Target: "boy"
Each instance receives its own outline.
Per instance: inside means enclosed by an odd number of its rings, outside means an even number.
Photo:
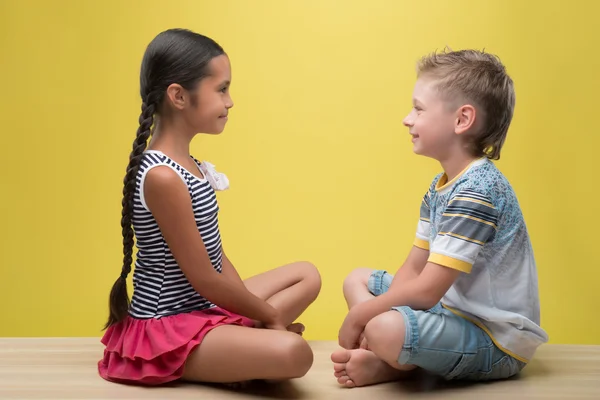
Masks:
[[[398,379],[409,371],[418,367],[448,379],[486,380],[507,378],[518,373],[532,357],[537,347],[548,340],[546,332],[541,329],[536,267],[528,232],[515,195],[509,183],[491,160],[498,160],[513,114],[515,99],[513,83],[499,60],[494,56],[483,52],[468,50],[429,55],[420,61],[413,96],[413,108],[403,122],[409,129],[415,153],[439,161],[444,171],[435,177],[422,201],[414,244],[404,264],[393,278],[385,271],[357,269],[345,279],[343,289],[349,311],[339,331],[339,343],[344,349],[332,353],[335,375],[341,385],[351,387],[368,385]]]

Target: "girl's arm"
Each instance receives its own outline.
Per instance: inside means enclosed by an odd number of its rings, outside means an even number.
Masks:
[[[147,174],[144,186],[144,194],[147,205],[156,220],[167,243],[174,257],[182,271],[196,291],[213,303],[225,309],[265,323],[267,327],[285,329],[280,322],[279,312],[273,307],[247,290],[245,286],[235,279],[214,270],[201,237],[198,232],[194,216],[189,192],[179,176],[171,168],[159,166],[151,169]]]
[[[222,274],[243,285],[244,285],[243,281],[240,276],[239,274],[231,262],[226,255],[224,249],[222,249]]]

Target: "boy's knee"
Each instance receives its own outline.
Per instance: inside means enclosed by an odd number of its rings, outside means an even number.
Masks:
[[[357,268],[350,273],[344,280],[343,284],[343,288],[344,294],[358,286],[362,286],[367,287],[369,278],[373,270],[368,268]]]
[[[397,361],[404,344],[405,332],[406,331],[403,315],[396,311],[388,311],[377,316],[368,323],[365,328],[365,336],[369,349],[375,353],[380,358],[388,363],[397,365]]]

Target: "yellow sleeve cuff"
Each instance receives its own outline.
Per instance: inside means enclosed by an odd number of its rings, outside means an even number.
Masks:
[[[470,273],[472,268],[472,264],[460,260],[436,253],[433,253],[429,255],[428,261],[447,267],[455,269],[466,273]]]
[[[414,241],[414,246],[421,248],[425,250],[429,250],[429,242],[421,239],[417,237]]]

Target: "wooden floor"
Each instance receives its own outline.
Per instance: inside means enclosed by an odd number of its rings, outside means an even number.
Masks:
[[[50,339],[0,338],[0,399],[194,399],[360,399],[375,400],[415,398],[420,399],[487,399],[517,400],[524,399],[600,399],[600,346],[577,346],[545,345],[539,351],[536,358],[517,379],[485,384],[444,383],[433,377],[424,375],[409,382],[398,382],[363,388],[348,389],[339,387],[333,376],[333,371],[329,356],[337,347],[334,342],[311,342],[315,355],[315,363],[306,377],[283,384],[256,386],[243,393],[216,387],[201,385],[180,384],[169,387],[153,388],[132,387],[106,382],[98,376],[96,367],[102,348],[98,340],[93,338],[71,339],[54,338]]]

